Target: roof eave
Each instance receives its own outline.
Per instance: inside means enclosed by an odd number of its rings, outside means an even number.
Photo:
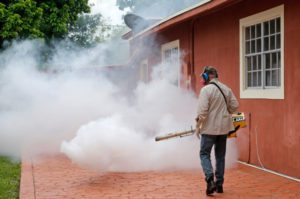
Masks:
[[[151,26],[135,35],[131,35],[133,36],[127,39],[133,39],[153,33],[160,31],[177,23],[185,21],[194,17],[213,10],[226,5],[235,1],[237,2],[237,0],[206,0],[202,2],[201,3],[173,15]]]
[[[129,31],[122,35],[122,39],[127,40],[133,37],[133,33],[131,29],[130,31]]]

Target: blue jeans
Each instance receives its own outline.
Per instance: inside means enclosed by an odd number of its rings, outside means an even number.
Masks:
[[[201,143],[200,156],[202,168],[204,172],[206,179],[207,180],[211,178],[214,178],[214,174],[210,156],[212,147],[214,146],[216,162],[216,172],[215,170],[216,184],[219,185],[223,185],[224,179],[225,161],[226,147],[227,135],[209,135],[203,134],[201,137]]]

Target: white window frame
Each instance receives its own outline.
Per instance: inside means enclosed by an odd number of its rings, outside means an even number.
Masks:
[[[180,50],[180,40],[178,39],[164,44],[162,45],[161,46],[161,52],[162,62],[164,63],[166,60],[165,55],[165,51],[168,50],[175,48],[178,48],[178,62],[179,66],[178,71],[178,87],[180,87],[181,77],[181,66],[182,68],[180,58],[181,57]]]
[[[140,66],[139,72],[140,74],[140,81],[142,81],[146,83],[149,82],[149,66],[148,59],[145,59],[141,61]],[[143,67],[146,66],[146,68]]]
[[[245,18],[240,19],[239,23],[240,33],[240,98],[268,99],[284,99],[284,5],[281,5],[270,9],[250,16]],[[281,83],[280,87],[274,88],[270,88],[264,89],[260,88],[254,89],[256,88],[246,88],[246,80],[245,71],[246,67],[245,56],[245,34],[244,32],[246,27],[267,21],[271,20],[280,17],[281,33],[281,74],[280,72]]]

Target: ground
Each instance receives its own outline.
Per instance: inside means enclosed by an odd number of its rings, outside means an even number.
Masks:
[[[129,173],[98,173],[83,169],[73,164],[65,156],[57,155],[36,159],[31,162],[23,162],[22,167],[22,174],[20,194],[20,199],[62,199],[60,198],[73,199],[121,199],[125,198],[138,199],[148,199],[152,198],[157,199],[172,199],[215,198],[246,199],[250,198],[261,199],[283,199],[287,198],[294,199],[300,198],[300,183],[247,166],[238,164],[235,168],[230,169],[226,171],[226,182],[224,186],[225,194],[217,194],[213,197],[205,197],[205,186],[202,173],[198,170],[188,171],[149,172]]]
[[[19,189],[20,171],[20,164],[16,162],[11,161],[9,158],[4,157],[0,157],[0,199],[17,199],[19,195]]]

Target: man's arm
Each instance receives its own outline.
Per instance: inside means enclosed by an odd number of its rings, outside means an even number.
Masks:
[[[235,96],[231,90],[230,89],[228,100],[229,98],[228,106],[228,110],[230,113],[231,114],[236,113],[239,107],[239,104]]]
[[[209,106],[209,99],[210,97],[208,92],[206,88],[202,88],[200,92],[198,103],[197,116],[198,122],[196,123],[200,124],[204,121],[208,114]]]

